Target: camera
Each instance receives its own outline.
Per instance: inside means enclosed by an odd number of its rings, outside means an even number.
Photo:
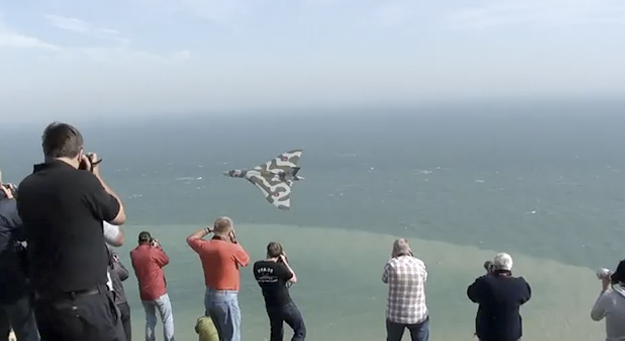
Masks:
[[[81,160],[79,167],[79,169],[83,170],[87,170],[93,172],[94,167],[103,161],[101,160],[103,159],[96,160],[93,158],[93,154],[87,154],[86,157],[89,161],[89,163],[88,163],[83,160]]]
[[[152,238],[152,236],[149,241],[149,242],[152,247],[155,247],[159,246],[159,242],[156,238]]]
[[[596,275],[597,279],[601,279],[608,278],[612,275],[612,271],[606,268],[600,268],[596,273]]]
[[[281,257],[278,258],[277,262],[281,263],[285,263],[284,262],[282,258],[283,256],[284,258],[284,259],[287,263],[288,261],[288,259],[285,253],[283,251],[281,254]]]

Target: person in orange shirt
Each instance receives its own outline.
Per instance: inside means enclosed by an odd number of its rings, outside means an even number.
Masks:
[[[238,300],[238,292],[240,288],[240,276],[239,267],[245,267],[249,264],[250,258],[246,250],[238,244],[232,220],[227,217],[219,217],[214,223],[212,228],[204,228],[190,235],[187,239],[187,243],[199,256],[204,272],[206,289],[205,298],[205,315],[211,317],[219,334],[221,341],[241,341],[241,336],[240,328],[241,316]],[[207,240],[202,239],[210,233],[214,233],[213,239]]]
[[[140,297],[146,314],[145,337],[147,341],[156,341],[156,335],[155,330],[157,322],[157,310],[162,321],[164,330],[163,335],[165,341],[174,341],[174,321],[172,307],[170,299],[168,295],[167,284],[163,267],[169,264],[169,258],[158,241],[151,236],[148,231],[143,231],[139,234],[138,241],[139,245],[130,252],[130,256],[133,268],[138,281]]]

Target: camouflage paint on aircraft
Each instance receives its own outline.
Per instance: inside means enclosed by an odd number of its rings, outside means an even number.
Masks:
[[[275,158],[261,165],[251,169],[241,170],[232,170],[222,173],[227,176],[246,179],[252,183],[262,191],[268,202],[280,209],[285,210],[290,209],[290,200],[291,188],[295,180],[296,181],[305,179],[297,175],[299,170],[298,163],[301,156],[302,150],[292,150],[281,154]]]

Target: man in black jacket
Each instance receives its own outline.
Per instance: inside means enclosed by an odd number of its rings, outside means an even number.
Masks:
[[[128,271],[120,260],[117,254],[107,245],[110,259],[109,264],[110,269],[109,271],[113,287],[114,301],[117,307],[119,308],[121,316],[121,320],[126,337],[126,341],[131,341],[131,331],[130,308],[126,298],[123,283],[129,276],[129,272]]]
[[[12,187],[0,183],[0,340],[7,339],[11,326],[19,341],[39,341],[39,336],[31,302],[31,295],[26,274],[22,244],[24,240],[21,220],[18,213]]]
[[[467,294],[470,300],[479,304],[476,320],[476,335],[480,341],[516,341],[522,338],[522,318],[519,312],[521,306],[531,299],[531,288],[523,277],[513,277],[511,271],[513,262],[511,256],[505,253],[499,253],[495,257],[486,275],[479,277],[468,287]]]

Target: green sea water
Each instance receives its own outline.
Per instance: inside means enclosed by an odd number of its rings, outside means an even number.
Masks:
[[[533,287],[533,298],[522,310],[525,340],[586,340],[603,338],[603,324],[590,321],[589,312],[601,286],[593,274],[597,267],[614,267],[623,254],[625,207],[625,169],[622,107],[603,108],[601,116],[589,108],[553,107],[550,115],[537,115],[534,110],[502,106],[497,108],[473,108],[471,112],[455,109],[380,114],[327,112],[305,115],[264,115],[237,117],[215,117],[125,122],[88,122],[80,124],[88,149],[99,152],[106,181],[124,198],[130,220],[124,227],[127,243],[118,250],[125,265],[130,266],[129,254],[139,232],[147,229],[161,241],[172,262],[165,268],[171,297],[178,340],[197,340],[193,327],[203,310],[203,275],[197,255],[185,243],[186,236],[224,214],[234,219],[240,241],[254,260],[263,259],[266,243],[279,240],[285,247],[300,281],[290,289],[303,314],[308,328],[308,340],[383,340],[386,287],[380,279],[395,237],[407,237],[416,255],[428,265],[427,301],[431,312],[431,340],[473,340],[473,322],[477,307],[466,298],[466,287],[483,272],[482,262],[502,250],[514,256],[514,273],[524,276]],[[288,149],[304,148],[300,174],[307,179],[294,185],[291,211],[279,211],[265,201],[258,189],[243,180],[223,177],[221,171],[255,166]],[[39,140],[43,126],[5,130],[0,136],[0,162],[6,179],[16,182],[31,171],[32,164],[41,161]],[[248,268],[243,268],[240,298],[243,340],[262,341],[270,336],[261,293]],[[133,275],[124,285],[132,308],[133,337],[143,339],[144,315],[138,296],[136,281]]]

